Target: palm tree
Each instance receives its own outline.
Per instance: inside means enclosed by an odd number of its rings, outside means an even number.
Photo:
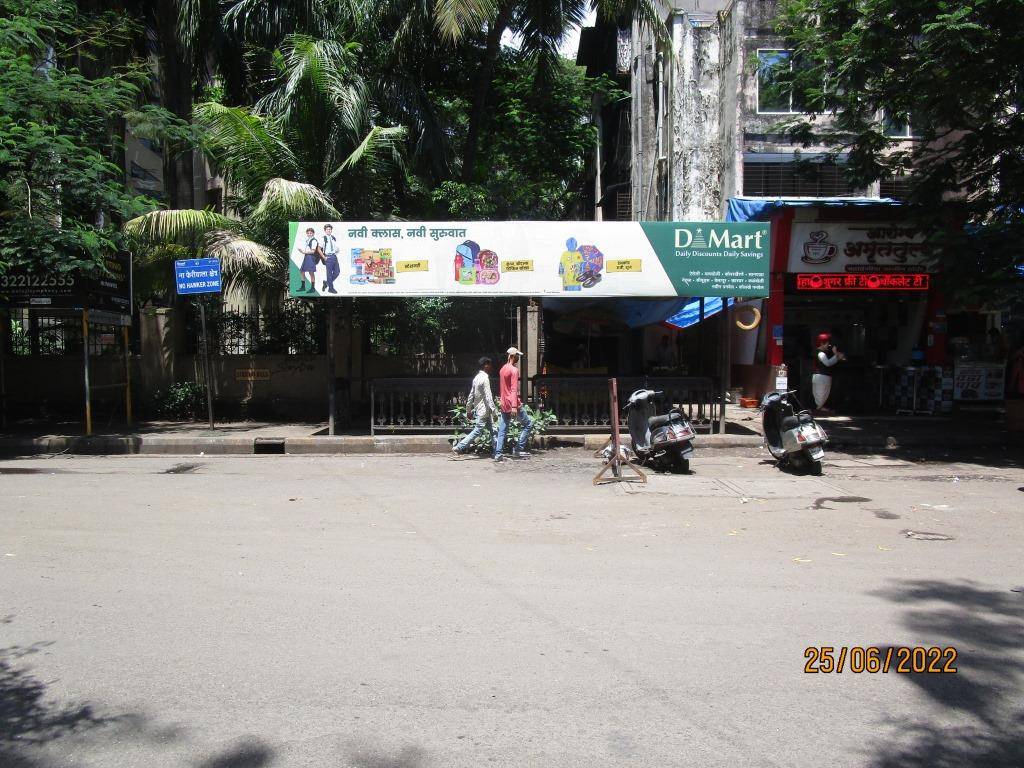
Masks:
[[[356,47],[292,34],[273,54],[269,71],[262,74],[269,91],[252,110],[209,102],[197,104],[192,115],[205,154],[224,175],[229,192],[225,205],[232,215],[183,209],[154,211],[127,222],[124,230],[150,254],[145,262],[167,265],[168,260],[206,254],[220,257],[228,285],[251,293],[280,293],[286,283],[288,221],[333,219],[343,216],[381,216],[380,203],[386,203],[391,170],[402,163],[399,148],[406,134],[403,128],[378,125],[376,110],[365,83],[352,66]]]

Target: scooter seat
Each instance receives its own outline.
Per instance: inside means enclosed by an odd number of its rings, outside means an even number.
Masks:
[[[671,422],[681,420],[681,415],[676,411],[672,411],[667,414],[650,417],[648,420],[648,425],[651,430],[664,426]]]
[[[781,419],[780,426],[781,431],[784,432],[798,428],[800,424],[800,419],[794,415],[792,416],[786,416]]]

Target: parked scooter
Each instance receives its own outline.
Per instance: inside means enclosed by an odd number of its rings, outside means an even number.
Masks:
[[[658,415],[656,401],[664,392],[645,389],[633,392],[624,408],[633,449],[641,463],[645,463],[658,469],[685,473],[689,471],[689,460],[694,452],[692,442],[697,434],[679,411],[672,409],[667,414]]]
[[[762,413],[765,443],[769,451],[780,467],[789,465],[798,470],[805,469],[814,474],[821,474],[824,452],[823,445],[828,439],[826,433],[816,422],[808,410],[802,409],[794,391],[773,391],[765,394],[760,406]]]

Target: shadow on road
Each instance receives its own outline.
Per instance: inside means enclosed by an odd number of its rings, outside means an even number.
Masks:
[[[991,589],[971,581],[908,581],[875,594],[906,607],[904,623],[914,637],[927,638],[928,644],[958,649],[957,674],[900,674],[900,678],[914,686],[944,713],[942,718],[894,713],[889,720],[899,738],[875,745],[869,765],[873,768],[962,768],[969,765],[988,768],[1020,768],[1024,763],[1024,699],[1020,696],[1024,679],[1024,595],[1006,590]]]
[[[160,749],[180,744],[185,734],[180,727],[156,727],[147,716],[136,713],[102,715],[99,708],[87,702],[62,703],[54,700],[45,683],[30,672],[29,657],[52,648],[53,643],[41,642],[29,645],[0,648],[0,767],[5,768],[67,768],[71,763],[61,754],[66,751],[82,756],[92,744],[108,749],[111,744],[130,745],[143,741]],[[275,752],[260,740],[248,737],[220,753],[194,763],[199,768],[264,768],[272,764]],[[11,617],[1,617],[0,623],[11,623]]]

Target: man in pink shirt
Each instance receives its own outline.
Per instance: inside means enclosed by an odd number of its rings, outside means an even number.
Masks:
[[[532,421],[520,398],[520,372],[517,366],[522,353],[514,346],[507,349],[508,361],[501,369],[499,374],[500,394],[500,413],[498,430],[495,444],[494,461],[499,462],[504,460],[503,450],[510,421],[515,416],[523,429],[513,452],[513,458],[525,458],[529,456],[526,446],[529,439]]]

